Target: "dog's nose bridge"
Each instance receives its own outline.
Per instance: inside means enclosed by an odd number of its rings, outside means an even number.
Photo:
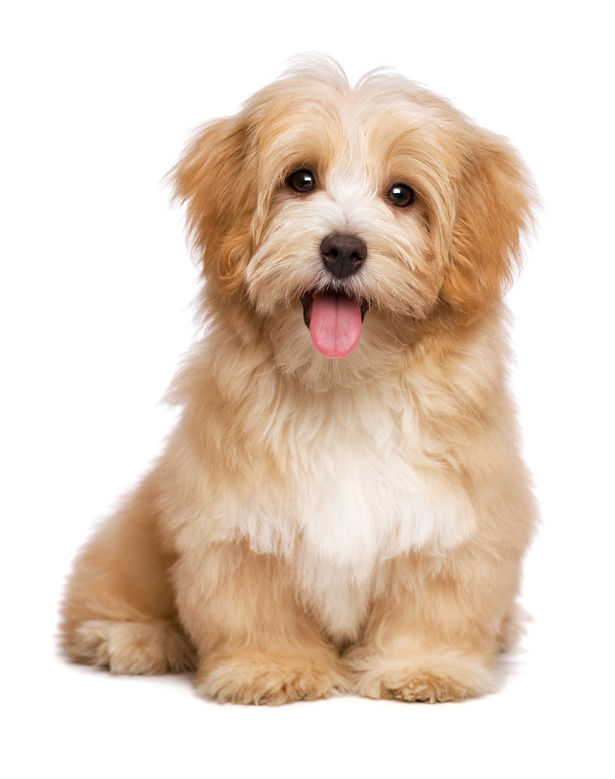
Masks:
[[[362,212],[373,204],[373,199],[376,194],[374,183],[369,177],[367,171],[355,170],[342,170],[338,169],[332,173],[327,186],[327,193],[339,214],[339,226],[335,232],[347,234],[353,234],[356,230],[354,225],[358,213]]]

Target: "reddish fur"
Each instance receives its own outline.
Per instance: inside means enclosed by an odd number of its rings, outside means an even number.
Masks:
[[[104,665],[119,673],[157,673],[197,666],[197,689],[222,701],[280,703],[351,689],[368,696],[433,701],[459,699],[489,691],[496,682],[497,655],[512,639],[522,556],[531,536],[535,515],[527,472],[519,455],[514,410],[505,386],[505,316],[500,300],[518,265],[520,238],[530,219],[531,193],[522,164],[504,140],[477,128],[444,101],[399,79],[363,86],[369,111],[360,117],[371,145],[359,161],[377,178],[380,191],[401,175],[412,181],[419,196],[415,210],[406,217],[374,201],[374,214],[397,231],[412,230],[411,264],[390,256],[387,238],[371,267],[380,274],[357,355],[335,362],[313,357],[287,270],[285,256],[272,250],[255,272],[252,260],[297,199],[282,186],[289,165],[311,165],[323,181],[344,162],[344,110],[355,98],[338,70],[325,64],[270,86],[251,99],[239,115],[206,126],[172,173],[207,282],[204,304],[214,326],[176,382],[175,399],[184,406],[183,417],[161,460],[120,511],[96,533],[76,562],[63,608],[63,646],[73,660]],[[237,496],[256,496],[262,487],[283,497],[311,440],[310,421],[326,430],[327,409],[342,408],[373,388],[375,401],[366,408],[379,414],[381,401],[412,404],[416,473],[468,498],[477,511],[472,534],[451,548],[411,548],[375,565],[368,613],[352,638],[335,639],[297,578],[299,547],[284,539],[277,554],[224,530]],[[434,118],[404,135],[405,114],[386,109],[388,98]],[[300,152],[293,133],[306,131]]]

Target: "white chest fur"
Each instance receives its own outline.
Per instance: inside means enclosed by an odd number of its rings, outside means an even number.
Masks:
[[[459,543],[473,530],[474,511],[466,492],[429,464],[422,449],[420,432],[411,404],[402,403],[400,409],[385,405],[374,393],[365,391],[361,396],[326,398],[311,411],[294,419],[276,434],[285,437],[289,443],[288,483],[282,497],[262,484],[249,501],[225,512],[224,535],[246,538],[256,551],[286,555],[296,567],[298,591],[334,639],[354,638],[361,627],[373,589],[375,574],[380,563],[415,548],[446,549]]]

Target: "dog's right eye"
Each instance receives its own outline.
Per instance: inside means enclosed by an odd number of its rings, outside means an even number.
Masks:
[[[286,183],[290,188],[299,193],[307,193],[313,191],[316,187],[316,180],[314,174],[310,171],[306,169],[301,169],[290,174],[286,179]]]

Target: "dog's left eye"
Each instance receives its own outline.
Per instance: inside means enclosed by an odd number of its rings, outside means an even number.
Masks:
[[[286,184],[295,191],[301,193],[305,193],[313,191],[316,187],[316,180],[314,174],[310,171],[306,169],[301,169],[290,174],[286,180]]]
[[[387,198],[390,203],[398,207],[406,207],[410,205],[414,202],[415,196],[414,190],[408,186],[403,184],[394,184],[387,193]]]

